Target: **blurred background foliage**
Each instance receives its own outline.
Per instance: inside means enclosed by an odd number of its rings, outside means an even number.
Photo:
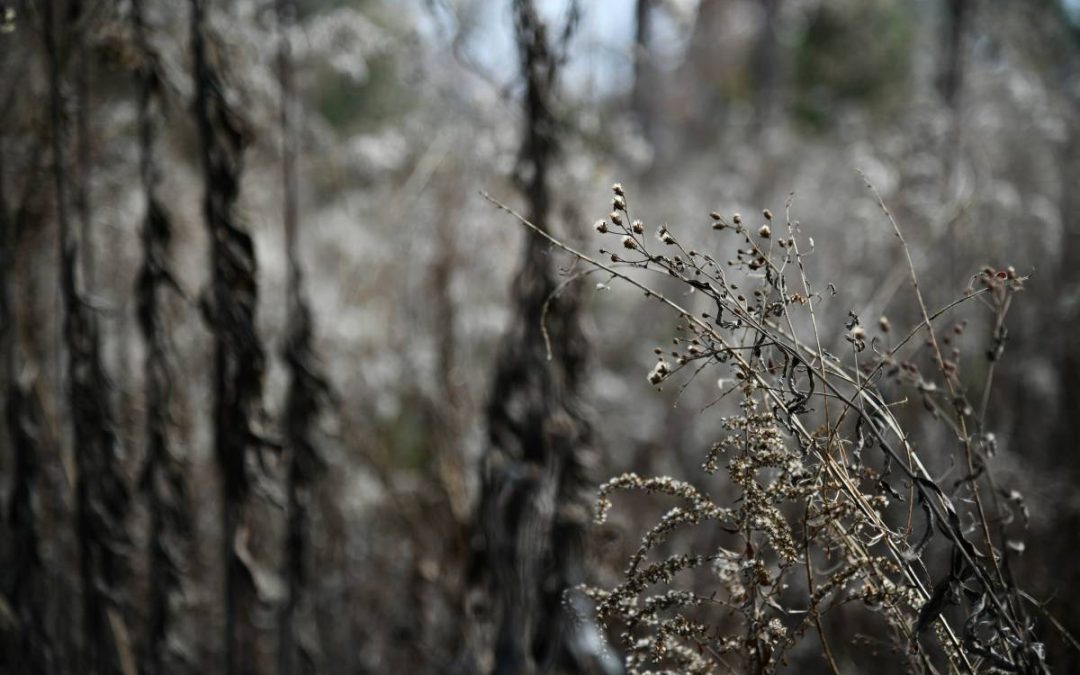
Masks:
[[[1080,630],[1080,569],[1074,563],[1080,520],[1080,443],[1080,6],[1073,0],[597,0],[581,3],[563,49],[556,114],[561,155],[552,170],[552,230],[590,250],[600,245],[590,224],[608,213],[611,183],[625,184],[632,210],[652,228],[665,222],[693,245],[726,256],[707,215],[789,210],[816,244],[807,264],[823,295],[821,320],[831,345],[840,345],[848,312],[907,326],[915,317],[900,251],[856,170],[864,171],[905,228],[931,306],[959,297],[984,264],[1032,275],[1027,292],[1009,318],[1009,340],[992,401],[999,481],[1024,496],[1032,521],[1015,532],[1027,545],[1014,571],[1074,635]],[[304,639],[319,673],[448,672],[459,656],[471,518],[480,493],[488,398],[499,340],[513,319],[511,289],[525,234],[478,195],[482,190],[517,208],[523,201],[512,180],[522,132],[522,86],[509,2],[498,0],[301,0],[289,32],[296,72],[300,201],[299,251],[314,320],[314,349],[335,394],[316,431],[328,467],[312,496],[311,600],[303,611]],[[55,207],[49,181],[48,87],[42,38],[42,1],[3,2],[9,14],[0,38],[4,209],[16,233],[5,259],[19,331],[4,334],[19,356],[4,378],[25,383],[40,406],[37,508],[47,592],[39,601],[56,652],[54,672],[79,672],[78,616],[67,605],[80,594],[73,523],[75,473],[60,334]],[[146,2],[149,36],[161,74],[160,196],[173,221],[172,262],[181,294],[165,302],[177,372],[170,429],[193,497],[195,523],[171,647],[175,672],[216,672],[220,645],[218,482],[211,449],[211,335],[197,308],[209,271],[193,98],[188,3]],[[145,351],[134,315],[133,290],[142,255],[134,70],[145,56],[134,51],[128,1],[97,0],[81,26],[90,73],[88,190],[95,208],[82,245],[86,293],[99,321],[123,464],[132,479],[143,459]],[[705,407],[719,392],[715,380],[657,392],[646,383],[654,346],[671,342],[670,318],[635,293],[585,280],[582,322],[592,346],[584,399],[598,437],[593,482],[625,470],[703,481],[699,466],[730,409]],[[254,239],[259,287],[257,328],[270,356],[259,423],[266,437],[279,439],[288,375],[279,353],[286,330],[286,258],[282,232],[276,23],[269,3],[253,0],[209,2],[215,58],[227,71],[226,94],[250,127],[238,212]],[[257,523],[247,543],[259,577],[264,626],[280,601],[283,463],[270,452],[258,474]],[[655,504],[620,507],[590,541],[588,570],[601,583],[613,579]],[[968,330],[963,351],[977,358],[988,345],[987,314],[974,304],[957,311],[982,330]],[[952,470],[940,432],[915,428],[914,439],[937,471]],[[16,463],[5,431],[0,458],[0,498],[8,506],[17,492]],[[147,586],[144,564],[137,562],[128,611],[135,643]],[[1067,673],[1078,656],[1048,627],[1049,662]],[[566,0],[537,2],[553,33],[572,16]],[[846,672],[894,669],[840,645]],[[791,672],[825,672],[813,645],[792,654]],[[263,634],[250,672],[274,672],[273,639]],[[10,507],[5,506],[2,560],[17,557]],[[148,538],[145,508],[131,515],[136,552]],[[830,628],[856,631],[839,612]],[[964,376],[979,383],[981,359]],[[17,631],[0,611],[0,632]]]

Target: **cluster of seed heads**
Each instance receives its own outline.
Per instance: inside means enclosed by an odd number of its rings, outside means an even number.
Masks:
[[[721,371],[722,396],[740,394],[739,412],[723,419],[723,434],[703,456],[706,491],[687,481],[627,473],[607,481],[599,490],[595,519],[605,522],[615,492],[634,490],[677,501],[643,536],[614,588],[585,587],[601,622],[618,629],[629,672],[713,672],[740,662],[739,671],[766,673],[781,667],[789,650],[813,630],[827,643],[819,616],[834,607],[854,603],[875,612],[913,671],[936,671],[920,644],[933,635],[951,670],[968,671],[988,648],[973,645],[941,616],[938,587],[920,558],[941,509],[955,508],[912,459],[914,451],[876,386],[886,377],[919,393],[937,418],[970,419],[975,413],[959,386],[960,340],[967,322],[958,322],[935,341],[933,331],[923,345],[896,333],[889,318],[881,316],[872,335],[853,312],[841,335],[851,346],[850,367],[824,349],[813,312],[823,300],[806,277],[801,251],[814,250],[813,239],[800,246],[798,222],[780,222],[765,208],[763,225],[750,231],[742,214],[710,213],[710,230],[736,236],[735,254],[725,261],[685,246],[667,224],[656,227],[654,240],[645,236],[647,224],[631,217],[625,189],[616,183],[610,215],[594,224],[598,234],[620,237],[621,253],[600,249],[612,266],[581,258],[636,286],[677,313],[672,349],[654,348],[657,359],[645,379],[658,388],[694,363],[691,379],[708,366]],[[999,357],[1006,336],[1001,318],[1024,280],[1012,269],[985,269],[970,292],[998,314],[989,361]],[[620,272],[622,267],[658,270],[684,283],[716,307],[696,314]],[[677,532],[705,529],[707,547],[667,554],[650,563]],[[909,541],[917,501],[931,520],[920,542]],[[996,644],[998,662],[1006,652],[1018,659],[1030,643],[1014,639]],[[959,551],[971,551],[964,531],[938,527]],[[996,620],[1014,634],[1023,623],[995,608]],[[885,464],[869,465],[863,454],[877,443],[885,454]],[[892,523],[894,502],[906,506],[906,526]],[[908,476],[906,498],[895,485],[900,464]],[[992,434],[983,434],[977,447],[992,454]],[[1009,590],[994,588],[983,573],[984,593]],[[987,610],[967,621],[989,623]],[[929,375],[917,363],[932,355]],[[796,337],[811,324],[814,339]],[[906,461],[890,444],[905,447]]]

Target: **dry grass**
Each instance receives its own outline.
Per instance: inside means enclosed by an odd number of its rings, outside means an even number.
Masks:
[[[624,474],[601,486],[596,519],[604,520],[617,490],[663,494],[677,502],[645,535],[615,587],[582,589],[595,601],[597,616],[621,644],[629,671],[773,673],[808,635],[816,633],[821,656],[833,672],[840,672],[837,643],[849,654],[861,636],[829,634],[822,617],[842,606],[878,617],[870,622],[911,672],[1048,672],[1025,595],[1010,574],[1004,524],[1023,511],[1021,498],[998,485],[987,459],[994,448],[986,414],[994,368],[1005,344],[1005,315],[1025,280],[1012,270],[983,269],[963,296],[934,313],[926,305],[899,226],[875,194],[907,260],[919,321],[906,333],[898,332],[884,316],[868,327],[852,312],[842,331],[845,354],[833,355],[818,307],[824,299],[807,274],[804,257],[814,244],[787,215],[782,221],[766,209],[754,227],[739,215],[711,214],[710,227],[734,252],[723,258],[683,247],[676,232],[663,226],[655,230],[632,218],[624,188],[615,184],[611,213],[594,227],[616,243],[603,260],[581,252],[532,225],[509,208],[487,197],[538,235],[587,266],[586,274],[602,274],[636,288],[675,314],[674,348],[656,348],[657,362],[647,379],[659,388],[681,380],[683,388],[704,371],[726,383],[719,398],[738,397],[738,412],[724,419],[725,434],[704,455],[703,470],[727,480],[699,476],[723,502],[682,479]],[[960,324],[941,326],[950,310],[965,302],[982,304],[989,311],[989,348],[975,370],[985,374],[976,390],[961,373]],[[909,426],[941,425],[965,475],[947,481],[932,474],[910,441]],[[639,270],[653,270],[677,279],[714,310],[698,314],[643,281]],[[703,529],[708,548],[660,554],[678,530]],[[921,415],[903,425],[885,391],[923,403]],[[945,574],[931,574],[932,549],[949,560]]]

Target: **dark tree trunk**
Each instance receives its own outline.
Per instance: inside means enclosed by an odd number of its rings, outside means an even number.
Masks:
[[[48,62],[54,186],[60,249],[60,288],[64,306],[64,341],[68,357],[67,380],[77,473],[76,484],[77,534],[80,552],[80,578],[82,590],[83,654],[81,665],[85,672],[97,675],[120,673],[131,663],[125,622],[126,588],[128,580],[126,517],[129,509],[130,496],[121,465],[119,448],[110,407],[107,379],[102,366],[97,317],[85,302],[79,278],[79,240],[68,219],[68,181],[65,158],[66,133],[63,111],[63,77],[55,0],[45,2],[43,35]],[[69,44],[74,33],[70,22],[63,22],[63,40]],[[78,192],[85,192],[87,186],[78,186]],[[79,209],[88,209],[88,202]]]
[[[1041,460],[1048,472],[1058,476],[1065,485],[1075,484],[1080,474],[1074,462],[1061,463],[1061,457],[1074,453],[1077,446],[1077,414],[1080,409],[1080,351],[1077,347],[1077,336],[1080,329],[1080,303],[1069,300],[1080,296],[1080,196],[1074,184],[1080,170],[1080,121],[1074,117],[1068,122],[1066,139],[1061,150],[1061,172],[1064,182],[1061,188],[1060,203],[1061,221],[1064,229],[1059,269],[1054,277],[1042,285],[1047,294],[1057,298],[1058,307],[1050,310],[1044,331],[1035,338],[1041,345],[1049,335],[1057,341],[1055,370],[1060,397],[1056,416],[1049,428],[1048,441],[1043,447]],[[1053,561],[1068,559],[1076,553],[1071,537],[1056,536],[1058,531],[1074,531],[1080,524],[1080,514],[1072,507],[1067,509],[1054,521],[1055,532],[1046,532],[1042,540],[1047,542],[1044,560]],[[1057,619],[1071,627],[1080,626],[1080,607],[1075,602],[1055,603]],[[1053,580],[1074,589],[1080,583],[1080,567],[1070,565],[1057,570]],[[1017,436],[1022,440],[1017,444],[1034,451],[1039,447],[1028,440],[1042,436],[1045,420],[1041,416],[1034,417],[1036,429],[1025,429]],[[1071,74],[1061,78],[1061,91],[1076,92],[1080,79],[1075,68],[1079,60],[1072,58],[1073,68]],[[1061,663],[1071,658],[1071,647],[1054,645]],[[1075,111],[1080,104],[1080,95],[1072,94],[1066,98]]]
[[[51,643],[45,625],[45,574],[40,553],[39,519],[36,507],[40,476],[38,435],[41,424],[41,412],[36,400],[20,380],[19,327],[14,291],[18,248],[18,236],[6,196],[5,150],[0,136],[0,345],[3,351],[3,371],[4,410],[10,454],[14,459],[13,489],[8,506],[8,531],[11,537],[10,573],[4,575],[4,591],[18,624],[18,644],[4,645],[4,656],[0,656],[0,668],[29,675],[44,675],[54,671]]]
[[[73,25],[78,25],[79,36],[76,41],[74,57],[76,150],[76,175],[74,200],[78,214],[81,238],[80,247],[80,270],[84,284],[91,289],[94,285],[94,243],[92,237],[92,208],[90,191],[91,151],[90,125],[91,103],[90,81],[91,77],[91,61],[87,43],[87,22],[90,18],[83,0],[70,0],[69,5]]]
[[[543,305],[557,287],[550,249],[539,237],[530,237],[525,244],[524,258],[513,288],[514,318],[498,354],[488,412],[489,446],[482,463],[482,492],[472,541],[473,559],[470,577],[474,588],[482,588],[470,602],[474,620],[491,628],[473,632],[472,670],[484,670],[478,664],[489,663],[498,674],[549,672],[559,667],[581,672],[599,668],[600,660],[581,649],[580,631],[587,630],[568,608],[566,590],[583,580],[583,545],[588,516],[586,470],[594,453],[591,430],[577,399],[586,368],[587,344],[578,322],[578,292],[570,288],[553,300],[546,316],[553,357],[549,362],[540,323]],[[558,60],[549,43],[547,31],[529,0],[514,2],[516,34],[525,85],[524,129],[517,174],[528,205],[528,218],[540,228],[550,228],[552,205],[548,176],[558,153],[557,122],[553,106]]]
[[[213,379],[215,455],[221,471],[225,573],[225,674],[242,675],[258,672],[260,659],[256,621],[257,597],[252,573],[239,555],[237,536],[247,528],[246,515],[251,486],[246,465],[260,443],[253,430],[252,417],[260,404],[265,356],[255,329],[257,294],[256,263],[252,238],[235,220],[234,209],[239,192],[243,151],[248,141],[241,119],[224,98],[224,81],[218,64],[211,61],[207,21],[207,0],[191,0],[191,35],[194,64],[195,110],[205,182],[203,209],[211,247],[211,283],[203,306],[214,335]]]
[[[297,169],[297,132],[295,124],[290,29],[295,19],[296,5],[290,0],[278,0],[275,4],[279,34],[278,71],[281,90],[280,117],[282,140],[282,164],[283,216],[288,276],[287,281],[288,331],[283,353],[290,374],[285,413],[285,449],[288,466],[286,482],[287,504],[287,526],[284,556],[287,593],[280,616],[279,675],[309,674],[317,672],[315,646],[299,640],[301,620],[315,627],[309,612],[297,612],[305,609],[308,572],[310,516],[309,506],[313,498],[313,485],[323,467],[323,460],[311,438],[312,428],[318,417],[322,400],[328,389],[327,381],[320,371],[311,347],[313,328],[310,310],[305,296],[297,240],[299,219]]]
[[[136,283],[137,314],[140,331],[147,346],[145,366],[146,450],[139,486],[146,499],[150,520],[148,536],[149,620],[144,636],[142,670],[147,675],[167,673],[169,637],[172,619],[170,608],[173,599],[181,592],[182,570],[178,557],[191,533],[191,519],[188,492],[182,466],[171,450],[169,423],[172,401],[170,392],[174,378],[163,300],[166,292],[179,290],[170,268],[169,253],[171,234],[170,220],[158,196],[159,171],[155,151],[156,124],[155,119],[161,86],[157,55],[149,44],[142,0],[132,0],[131,8],[135,42],[140,60],[136,78],[138,97],[138,127],[140,151],[140,177],[146,201],[146,210],[142,227],[143,261]]]

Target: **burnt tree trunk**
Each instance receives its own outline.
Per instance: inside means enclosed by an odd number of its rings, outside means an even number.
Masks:
[[[191,0],[191,35],[194,64],[195,110],[205,182],[203,209],[211,247],[211,284],[204,298],[204,309],[214,337],[213,391],[215,454],[221,472],[225,577],[225,674],[244,675],[258,671],[256,612],[258,601],[252,573],[241,557],[236,536],[246,529],[246,514],[251,488],[247,466],[249,457],[258,450],[259,440],[253,430],[252,419],[261,398],[265,356],[254,327],[257,297],[256,266],[252,238],[236,221],[234,210],[239,193],[243,151],[248,141],[241,120],[225,99],[223,78],[217,63],[212,62],[207,23],[207,0]]]
[[[4,576],[5,592],[18,625],[16,643],[5,645],[4,656],[0,656],[0,668],[29,675],[43,675],[54,672],[55,666],[44,616],[46,580],[40,550],[41,539],[37,509],[40,469],[38,436],[42,416],[36,400],[20,379],[19,326],[14,293],[18,247],[18,235],[6,195],[5,150],[0,136],[0,337],[3,353],[3,373],[4,409],[10,453],[14,460],[13,490],[8,505],[8,531],[11,535],[9,569]]]
[[[58,26],[55,0],[45,2],[43,33],[48,64],[54,189],[60,248],[60,287],[64,310],[63,337],[67,352],[67,381],[77,473],[76,482],[77,537],[79,545],[82,600],[83,672],[98,675],[120,673],[131,666],[124,612],[129,571],[125,553],[130,543],[125,524],[131,499],[122,468],[109,397],[107,378],[101,361],[98,319],[85,301],[79,277],[79,240],[68,219],[68,178],[65,158],[66,130],[63,108],[63,60],[57,30],[62,27],[64,43],[70,43],[75,33],[69,20]],[[87,186],[78,186],[78,193],[84,193]],[[79,207],[88,210],[88,202]]]
[[[166,671],[172,614],[170,608],[173,599],[181,592],[182,568],[179,556],[191,532],[191,519],[188,493],[182,465],[171,449],[170,432],[171,388],[175,377],[163,303],[167,292],[180,290],[170,269],[169,253],[171,234],[170,220],[158,196],[159,171],[155,152],[156,122],[161,84],[156,53],[149,44],[142,0],[132,0],[131,9],[135,43],[140,59],[136,77],[138,96],[138,128],[140,152],[140,178],[147,205],[142,226],[143,262],[136,281],[137,316],[139,328],[147,347],[145,362],[146,446],[139,487],[146,499],[150,519],[148,535],[149,622],[145,630],[141,671],[147,675],[159,675]]]
[[[481,495],[471,544],[473,555],[470,578],[480,600],[469,602],[477,620],[490,628],[474,632],[472,671],[493,670],[496,674],[550,672],[558,667],[580,672],[598,668],[599,659],[582,648],[580,620],[568,608],[566,590],[583,581],[583,546],[589,511],[586,505],[589,482],[586,472],[594,452],[592,432],[578,400],[586,366],[587,344],[578,322],[579,296],[573,287],[552,300],[546,316],[553,358],[548,360],[540,322],[544,303],[551,297],[557,282],[550,247],[538,237],[529,237],[513,288],[514,310],[511,326],[499,350],[488,410],[489,446],[482,463]],[[558,61],[552,50],[545,27],[530,0],[514,2],[516,36],[525,88],[523,137],[516,176],[528,203],[528,218],[539,227],[549,229],[553,204],[548,175],[558,155],[557,121],[553,105]]]
[[[310,436],[329,386],[316,361],[311,345],[313,329],[311,313],[305,296],[297,241],[299,220],[297,169],[297,134],[294,116],[293,70],[289,34],[297,10],[292,0],[278,0],[275,4],[279,34],[278,69],[280,88],[280,121],[282,137],[282,177],[283,217],[287,266],[287,333],[283,354],[289,373],[284,429],[287,470],[286,484],[287,520],[284,557],[286,594],[279,619],[279,675],[309,674],[317,672],[315,645],[300,640],[302,620],[313,626],[305,603],[308,572],[310,515],[309,506],[313,498],[313,485],[323,467],[323,460]]]
[[[1076,335],[1080,328],[1080,304],[1074,300],[1080,296],[1080,194],[1072,183],[1080,170],[1080,121],[1074,117],[1068,122],[1065,140],[1061,147],[1060,162],[1063,181],[1059,202],[1061,219],[1064,229],[1059,270],[1043,286],[1047,293],[1057,295],[1057,306],[1047,316],[1044,331],[1036,338],[1042,345],[1046,335],[1055,336],[1057,343],[1055,369],[1060,397],[1056,415],[1050,423],[1041,459],[1048,471],[1061,476],[1065,484],[1075,483],[1080,472],[1072,462],[1061,465],[1062,453],[1070,453],[1076,446],[1076,416],[1080,408],[1080,352],[1077,348]],[[1074,554],[1075,548],[1068,539],[1056,536],[1056,528],[1067,528],[1060,531],[1073,531],[1080,526],[1080,515],[1074,507],[1065,509],[1054,522],[1055,532],[1044,535],[1047,550],[1045,560],[1065,560]],[[1062,61],[1067,74],[1059,79],[1062,92],[1076,92],[1080,82],[1080,58],[1071,55]],[[1080,607],[1075,603],[1058,604],[1054,614],[1067,626],[1080,626]],[[1054,581],[1075,589],[1080,582],[1080,568],[1072,565],[1059,570]],[[1047,420],[1039,418],[1037,430],[1026,429],[1019,435],[1026,448],[1030,438],[1038,438]],[[1054,650],[1063,663],[1068,661],[1071,648],[1054,644]],[[1075,111],[1080,104],[1080,95],[1073,93],[1065,96],[1066,103]]]

